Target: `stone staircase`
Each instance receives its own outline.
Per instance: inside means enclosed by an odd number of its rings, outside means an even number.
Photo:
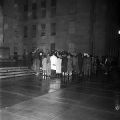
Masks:
[[[0,79],[8,78],[21,76],[32,75],[36,74],[35,73],[35,72],[27,67],[2,67],[4,68],[0,68]]]

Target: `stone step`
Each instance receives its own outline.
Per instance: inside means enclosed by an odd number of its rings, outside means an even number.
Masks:
[[[8,72],[0,73],[0,76],[11,75],[20,74],[24,73],[28,73],[29,71],[29,73],[34,72],[32,70],[28,70],[26,71],[16,71]]]
[[[15,69],[11,70],[0,70],[0,74],[3,73],[16,72],[24,71],[28,71],[30,69]]]
[[[1,69],[0,67],[0,71],[5,70],[13,70],[24,69],[28,69],[28,67],[2,67]]]
[[[25,73],[12,75],[2,76],[0,76],[0,79],[9,78],[17,77],[30,75],[34,75],[36,73],[32,72],[34,73]]]
[[[7,67],[3,68],[0,68],[0,79],[6,78],[17,77],[18,76],[31,75],[35,74],[35,72],[27,67]]]

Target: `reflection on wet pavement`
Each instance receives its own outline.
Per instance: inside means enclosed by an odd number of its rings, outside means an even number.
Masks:
[[[56,78],[52,79],[48,78],[49,79],[43,79],[38,76],[37,77],[35,76],[30,77],[32,76],[28,77],[26,77],[19,79],[21,78],[17,79],[19,78],[14,78],[3,80],[0,81],[0,107],[2,108],[7,107],[20,102],[20,101],[24,101],[34,97],[40,96],[47,93],[53,92],[61,88],[64,88],[68,85],[65,82],[69,83],[67,81]]]
[[[108,89],[108,86],[100,82],[93,82],[81,80],[82,79],[76,80],[72,80],[72,81],[66,78],[58,79],[60,78],[51,78],[53,79],[47,78],[43,78],[39,76],[29,76],[27,77],[23,77],[15,78],[0,80],[0,120],[99,120],[120,120],[120,114],[119,105],[120,97],[120,93],[119,91],[115,91],[111,89]],[[115,107],[116,105],[118,108],[117,110]]]

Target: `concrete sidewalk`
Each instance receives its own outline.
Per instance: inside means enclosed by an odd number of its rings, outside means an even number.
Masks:
[[[92,84],[91,88],[88,81],[88,83],[82,83],[80,82],[75,85],[73,85],[63,89],[59,89],[53,92],[51,92],[41,96],[33,98],[15,105],[1,109],[0,112],[0,120],[120,120],[120,110],[116,111],[115,109],[116,101],[120,99],[120,94],[118,93],[116,98],[114,92],[106,90],[99,89],[96,84]],[[95,86],[97,87],[92,87]]]

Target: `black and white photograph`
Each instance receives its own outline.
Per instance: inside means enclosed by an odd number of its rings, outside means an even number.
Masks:
[[[0,0],[0,120],[120,120],[120,0]]]

